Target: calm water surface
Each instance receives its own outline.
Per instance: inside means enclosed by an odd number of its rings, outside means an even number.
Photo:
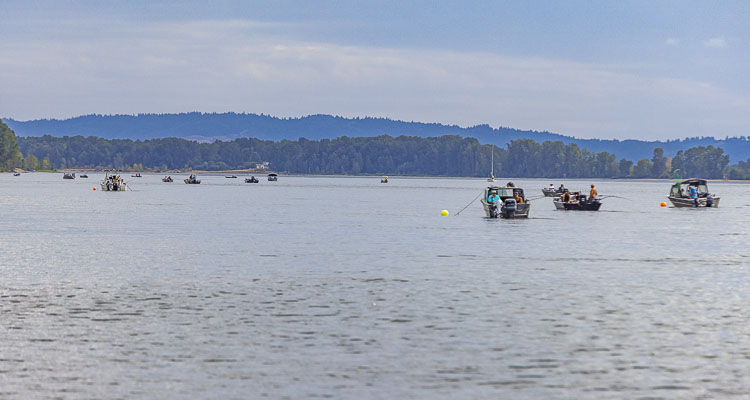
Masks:
[[[157,175],[129,178],[133,191],[122,193],[93,192],[102,176],[63,182],[59,174],[0,174],[0,249],[2,337],[0,344],[0,399],[262,398],[473,399],[515,398],[750,398],[750,247],[750,184],[709,183],[711,190],[722,196],[719,209],[680,209],[659,207],[669,189],[670,181],[595,181],[600,193],[632,199],[608,198],[599,213],[556,212],[549,198],[533,201],[531,220],[486,220],[478,202],[456,215],[487,183],[477,179],[393,179],[385,186],[376,178],[288,177],[252,185],[219,176],[202,176],[203,184],[162,183]],[[514,180],[531,197],[556,180]],[[565,181],[567,187],[586,189],[591,181]],[[453,215],[440,217],[443,208]]]

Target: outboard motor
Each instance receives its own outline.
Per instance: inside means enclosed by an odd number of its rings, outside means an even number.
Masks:
[[[709,208],[713,206],[713,202],[714,202],[713,198],[709,193],[706,198],[706,207],[710,207]]]
[[[490,218],[497,218],[498,216],[498,207],[497,203],[490,203],[489,206],[489,210]]]
[[[501,210],[502,214],[504,218],[513,218],[515,213],[517,209],[517,205],[515,199],[506,199],[503,204]]]

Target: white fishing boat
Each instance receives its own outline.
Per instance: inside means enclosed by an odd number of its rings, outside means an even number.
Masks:
[[[119,174],[119,171],[115,170],[105,170],[105,177],[101,183],[101,187],[103,191],[127,191],[127,185],[122,179]]]
[[[720,197],[709,192],[707,186],[707,180],[693,178],[688,180],[679,181],[672,185],[668,198],[675,207],[703,207],[714,208],[719,206]]]
[[[485,189],[483,198],[481,200],[483,207],[488,218],[497,218],[499,217],[508,219],[519,218],[528,218],[530,210],[531,202],[525,198],[523,189],[515,187],[510,181],[506,186],[502,187],[496,186],[490,186]]]

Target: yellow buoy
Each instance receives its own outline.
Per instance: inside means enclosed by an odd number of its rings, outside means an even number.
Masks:
[[[667,203],[665,202],[661,202],[660,205],[662,207],[666,207],[667,205]]]
[[[442,210],[441,212],[441,216],[449,216],[449,212],[446,210]]]

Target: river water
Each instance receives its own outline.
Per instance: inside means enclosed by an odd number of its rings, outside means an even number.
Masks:
[[[279,181],[248,184],[221,176],[202,176],[203,184],[164,183],[155,175],[129,179],[133,191],[109,194],[92,190],[103,176],[92,174],[90,179],[62,180],[60,174],[0,174],[0,249],[2,337],[0,344],[0,399],[105,399],[394,398],[467,399],[746,398],[750,397],[750,247],[750,185],[739,183],[708,183],[721,198],[719,209],[660,208],[670,187],[670,181],[564,181],[567,187],[584,189],[596,182],[599,193],[631,199],[607,198],[600,212],[555,211],[550,199],[533,200],[530,220],[487,220],[478,201],[456,215],[487,183],[478,179],[394,178],[382,185],[377,177],[280,177]],[[554,180],[513,180],[532,197]]]

